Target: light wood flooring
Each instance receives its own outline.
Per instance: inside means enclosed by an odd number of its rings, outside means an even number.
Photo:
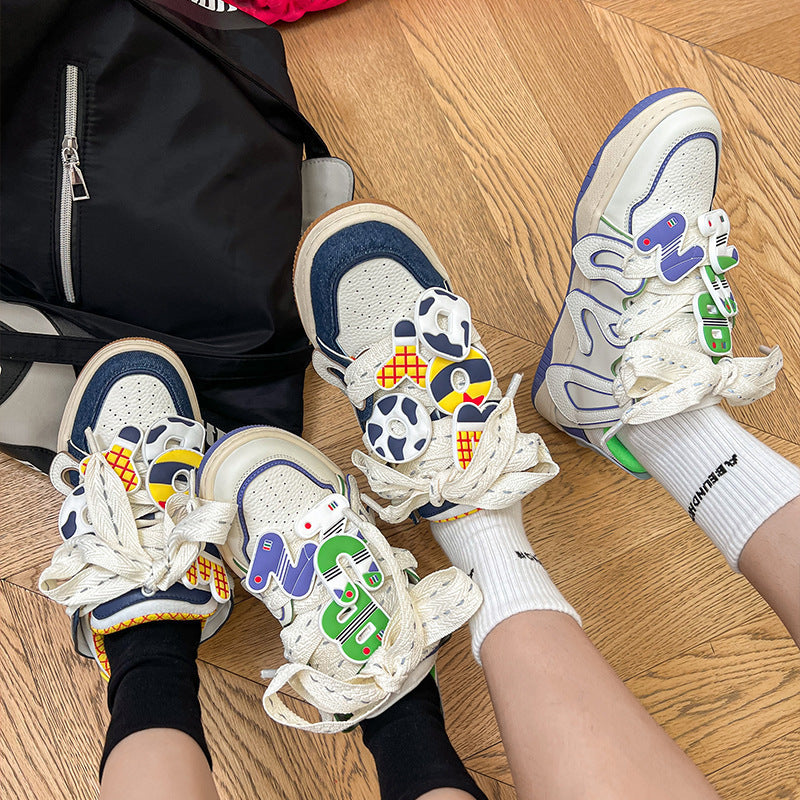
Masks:
[[[754,353],[759,343],[782,343],[787,362],[774,395],[733,415],[782,454],[800,463],[800,271],[798,265],[800,174],[800,4],[795,0],[539,0],[354,0],[283,28],[289,64],[302,108],[337,153],[355,166],[358,197],[380,198],[411,212],[427,233],[471,307],[503,385],[514,371],[524,371],[528,388],[567,284],[570,216],[581,178],[606,134],[633,103],[652,91],[675,84],[697,88],[716,105],[725,134],[718,203],[729,212],[742,263],[731,278],[741,307],[735,334],[737,351]],[[524,503],[530,540],[558,585],[583,616],[586,631],[628,686],[727,798],[753,800],[800,799],[800,655],[775,616],[741,576],[736,574],[655,482],[638,482],[558,433],[534,412],[524,390],[517,396],[520,426],[542,432],[563,472]],[[97,794],[96,771],[107,717],[104,685],[93,665],[72,653],[64,611],[36,593],[36,582],[55,545],[58,498],[46,480],[4,457],[0,461],[3,518],[0,527],[0,756],[2,797],[89,798]],[[296,733],[273,724],[260,708],[260,669],[282,663],[276,624],[256,601],[240,594],[231,622],[201,650],[202,702],[220,793],[228,798],[377,798],[375,770],[356,733],[332,737]],[[441,683],[448,724],[455,746],[491,798],[514,798],[512,782],[481,672],[470,656],[467,633],[461,630],[441,656]],[[345,400],[309,371],[306,393],[307,438],[345,468],[360,436]],[[387,530],[391,540],[414,551],[424,572],[446,565],[424,527],[400,526]]]

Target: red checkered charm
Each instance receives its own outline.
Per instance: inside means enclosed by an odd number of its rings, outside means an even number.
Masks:
[[[413,321],[406,319],[401,319],[395,325],[393,331],[393,342],[394,354],[378,371],[376,375],[376,381],[382,389],[391,390],[406,378],[422,388],[426,387],[427,362],[419,356],[417,349],[417,330]]]
[[[187,588],[194,588],[208,586],[213,598],[221,603],[227,602],[231,596],[230,583],[222,561],[204,550],[199,553],[197,558],[186,573],[182,581]]]
[[[132,492],[139,487],[141,479],[135,467],[133,459],[141,444],[143,433],[141,429],[136,426],[125,426],[114,440],[110,448],[102,453],[106,460],[123,482],[126,492]],[[80,463],[79,467],[81,474],[85,474],[90,456],[86,456]]]
[[[456,465],[462,469],[466,469],[473,458],[475,449],[481,437],[487,421],[490,415],[499,405],[495,402],[489,402],[480,408],[472,403],[465,402],[456,407],[453,414],[453,454]]]

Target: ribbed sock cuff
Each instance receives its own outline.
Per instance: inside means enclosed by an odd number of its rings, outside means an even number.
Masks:
[[[705,532],[736,571],[741,553],[748,540],[761,524],[800,493],[800,470],[744,429],[717,405],[638,425],[624,426],[618,436],[647,471],[669,492]]]
[[[479,788],[456,753],[446,733],[438,690],[434,679],[429,675],[411,692],[378,716],[362,721],[361,726],[364,743],[374,758],[379,780],[381,800],[414,800],[429,791],[439,788],[453,788],[463,790],[478,800],[487,800],[486,796]]]
[[[111,673],[108,689],[108,706],[111,716],[100,766],[101,780],[107,758],[118,743],[131,734],[153,728],[170,728],[185,732],[199,744],[211,766],[211,758],[204,735],[198,696],[199,682],[196,661],[202,627],[199,621],[159,621],[138,625],[104,637]]]
[[[483,604],[470,621],[473,654],[480,664],[480,649],[484,639],[495,626],[510,616],[530,610],[547,610],[560,611],[571,616],[581,625],[580,617],[555,586],[544,567],[535,555],[527,538],[523,524],[521,502],[498,510],[484,510],[456,520],[431,524],[433,535],[453,564],[471,576],[483,593]]]

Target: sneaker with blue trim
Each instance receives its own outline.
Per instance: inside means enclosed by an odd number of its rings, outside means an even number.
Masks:
[[[695,91],[677,88],[663,90],[644,99],[628,112],[607,138],[590,167],[579,192],[573,216],[571,276],[565,302],[535,375],[532,397],[536,410],[560,429],[638,477],[650,477],[616,435],[623,424],[635,425],[725,401],[735,406],[750,403],[770,392],[783,361],[779,347],[764,351],[764,358],[732,357],[732,331],[738,309],[726,277],[739,260],[737,249],[727,243],[731,224],[724,210],[713,209],[721,142],[720,122],[706,99]]]
[[[158,342],[141,339],[123,339],[105,346],[90,360],[80,374],[66,404],[58,436],[59,453],[51,464],[51,482],[65,496],[58,521],[62,542],[38,583],[44,594],[62,604],[72,619],[75,650],[96,660],[106,678],[110,676],[103,637],[129,627],[158,620],[199,620],[203,623],[202,641],[213,635],[226,620],[232,607],[232,589],[217,546],[225,542],[234,510],[225,504],[204,503],[193,496],[194,474],[200,464],[205,444],[205,430],[189,375],[176,355]]]
[[[503,395],[472,320],[468,301],[452,292],[447,273],[421,230],[409,217],[387,204],[356,202],[336,208],[313,223],[301,242],[295,259],[294,288],[301,319],[314,349],[313,365],[321,377],[345,393],[355,407],[366,452],[355,451],[352,461],[366,476],[373,491],[390,503],[382,507],[364,497],[386,522],[398,522],[413,513],[438,522],[485,508],[506,508],[555,475],[558,471],[539,435],[519,433],[512,401],[521,377],[516,375]]]
[[[198,473],[198,497],[231,505],[235,510],[234,522],[221,552],[246,589],[264,604],[282,625],[281,635],[287,663],[263,676],[272,678],[264,696],[264,707],[271,718],[283,724],[314,732],[331,733],[347,729],[368,717],[375,716],[414,688],[432,670],[441,642],[471,617],[482,601],[478,587],[456,567],[431,574],[420,581],[415,572],[416,562],[408,551],[391,547],[375,526],[361,502],[355,482],[315,448],[295,435],[274,428],[256,426],[227,433],[208,451]],[[278,692],[288,684],[319,711],[320,721],[310,721],[291,710]]]

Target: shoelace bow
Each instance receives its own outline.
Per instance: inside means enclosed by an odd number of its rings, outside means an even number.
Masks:
[[[500,403],[489,417],[466,470],[455,465],[452,450],[453,421],[450,415],[433,421],[431,443],[421,456],[406,464],[388,465],[359,450],[352,452],[352,463],[364,473],[373,491],[392,503],[382,507],[366,495],[362,500],[386,522],[395,523],[402,521],[415,509],[429,502],[440,506],[444,501],[488,509],[502,508],[520,499],[556,475],[558,470],[539,434],[518,432],[513,399],[522,378],[515,374],[504,397],[496,384],[486,399]],[[392,336],[387,336],[360,355],[345,370],[346,394],[354,406],[362,408],[367,398],[376,393],[375,373],[391,355],[393,348]],[[430,411],[435,407],[427,391],[405,381],[391,391],[406,394],[419,401]],[[323,365],[328,360],[320,354],[316,363],[319,373],[329,382],[341,389],[341,382],[329,376]],[[474,333],[472,345],[479,344],[479,337]]]
[[[695,294],[706,290],[697,268],[676,284],[668,285],[659,279],[655,256],[641,255],[631,250],[622,261],[623,277],[634,281],[647,280],[644,290],[629,301],[616,330],[619,339],[631,339],[617,367],[613,388],[614,398],[623,410],[620,424],[639,424],[671,416],[687,409],[723,398],[732,405],[746,405],[762,397],[775,389],[775,378],[783,363],[780,347],[762,348],[763,357],[721,357],[716,364],[709,355],[699,349],[697,325],[692,306]],[[690,242],[708,248],[708,239],[700,237]]]
[[[101,452],[93,452],[89,458],[83,483],[88,507],[88,518],[94,532],[78,535],[60,545],[54,553],[51,564],[41,575],[39,585],[44,594],[65,606],[69,616],[78,610],[85,614],[133,589],[141,588],[148,595],[165,590],[180,580],[197,558],[204,543],[223,544],[235,514],[235,505],[213,501],[204,501],[179,493],[172,495],[163,510],[155,504],[143,485],[129,493]]]
[[[345,513],[351,524],[359,529],[391,581],[394,595],[394,606],[381,644],[358,674],[348,679],[337,678],[304,663],[288,663],[273,671],[264,671],[263,676],[272,678],[263,697],[264,709],[272,719],[289,726],[313,732],[332,733],[347,729],[373,714],[403,687],[411,673],[435,653],[442,638],[457,629],[473,615],[482,601],[480,590],[462,571],[454,567],[431,574],[411,587],[404,569],[417,565],[410,553],[390,546],[376,527],[348,508]],[[296,617],[282,632],[284,643],[294,638],[294,631],[298,629],[309,658],[322,639],[317,620],[323,604],[331,600],[328,590],[318,583],[309,598],[295,603]],[[288,683],[304,699],[316,707],[322,718],[319,722],[311,722],[292,711],[278,693]],[[346,720],[335,719],[333,715],[348,715]]]

